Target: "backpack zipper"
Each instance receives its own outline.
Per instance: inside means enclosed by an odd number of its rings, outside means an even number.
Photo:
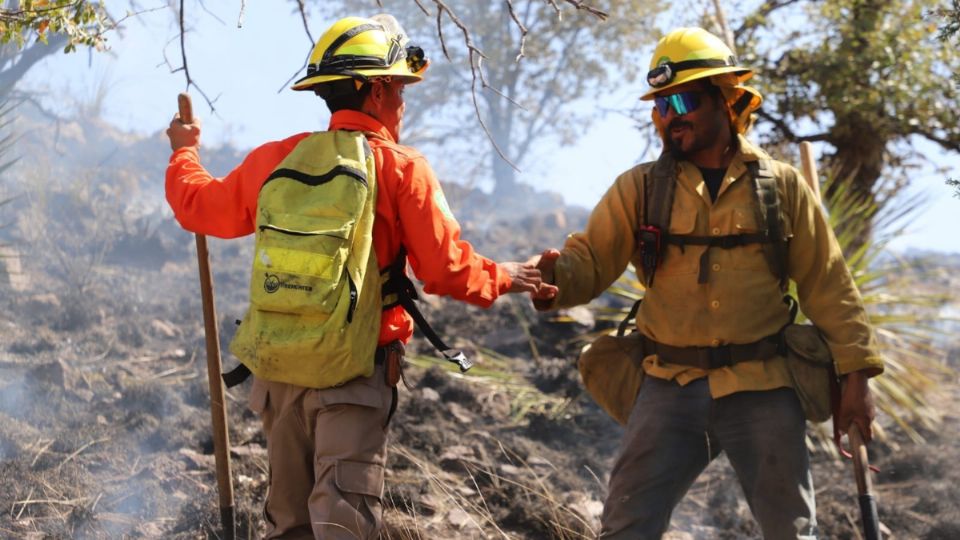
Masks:
[[[350,323],[352,322],[354,312],[357,304],[358,294],[356,286],[348,272],[347,274],[347,278],[349,289],[349,296],[350,296],[348,312],[347,317],[347,322]]]

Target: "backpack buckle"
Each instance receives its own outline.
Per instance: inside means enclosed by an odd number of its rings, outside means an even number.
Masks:
[[[474,362],[467,358],[465,354],[461,351],[453,349],[449,349],[447,350],[441,351],[445,358],[449,361],[457,364],[461,372],[464,373],[474,366]]]

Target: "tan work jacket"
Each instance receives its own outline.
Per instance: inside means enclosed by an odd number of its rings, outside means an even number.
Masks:
[[[749,343],[778,332],[790,320],[777,277],[772,273],[759,243],[731,249],[668,245],[651,289],[647,291],[637,318],[637,329],[654,341],[675,346],[713,346]],[[770,172],[776,177],[789,245],[788,276],[795,281],[801,309],[825,335],[840,374],[866,369],[874,376],[884,370],[861,299],[835,237],[813,193],[795,168],[774,160]],[[566,307],[587,303],[608,288],[625,270],[629,261],[641,270],[636,238],[642,217],[644,176],[652,172],[653,163],[644,163],[620,175],[593,211],[584,232],[569,235],[555,268],[555,280],[560,292],[552,307]],[[669,232],[675,235],[726,235],[756,232],[766,225],[756,221],[754,186],[744,162],[771,158],[762,150],[740,136],[740,149],[726,171],[716,202],[712,202],[698,167],[688,162],[678,163],[677,185],[671,213]],[[644,359],[644,370],[653,377],[678,380],[681,385],[707,375],[713,398],[741,391],[791,387],[784,358],[742,362],[730,367],[706,370],[662,363],[653,355]],[[701,253],[711,248],[708,283],[697,283]]]

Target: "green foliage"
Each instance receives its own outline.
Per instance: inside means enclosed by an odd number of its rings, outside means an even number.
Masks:
[[[942,0],[840,0],[827,2],[803,1],[765,2],[741,20],[736,36],[743,63],[758,69],[756,83],[767,99],[759,116],[765,123],[768,144],[795,143],[805,140],[826,142],[825,160],[862,200],[875,200],[878,193],[874,188],[882,177],[900,173],[904,164],[915,157],[910,143],[918,137],[931,141],[950,151],[960,151],[960,89],[952,77],[960,71],[960,50],[938,40],[936,13],[943,5]],[[899,179],[906,185],[912,176],[904,173]]]
[[[23,48],[30,37],[35,35],[38,42],[47,43],[50,35],[61,34],[68,36],[65,52],[73,52],[79,44],[100,50],[105,50],[105,41],[104,34],[110,27],[108,14],[100,3],[83,0],[23,0],[19,2],[13,2],[0,9],[0,44],[12,43],[18,50]]]
[[[939,33],[939,40],[947,42],[957,37],[960,32],[960,0],[952,0],[952,7],[939,9],[937,13],[943,20],[943,24],[940,28]]]

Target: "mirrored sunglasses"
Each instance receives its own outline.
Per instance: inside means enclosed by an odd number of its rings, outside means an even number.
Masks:
[[[697,109],[701,103],[702,91],[687,91],[665,96],[656,96],[654,99],[655,105],[661,117],[665,117],[672,106],[677,116],[687,114]]]

